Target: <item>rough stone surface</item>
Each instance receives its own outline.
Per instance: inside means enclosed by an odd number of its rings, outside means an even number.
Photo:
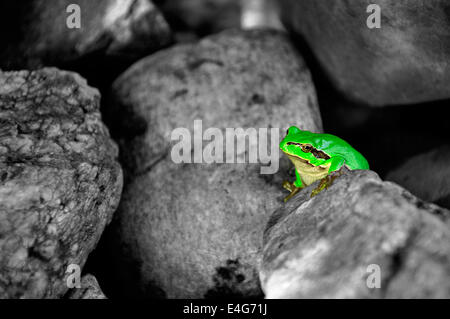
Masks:
[[[423,154],[415,156],[397,168],[392,171],[386,176],[386,180],[395,182],[409,190],[409,191],[423,200],[435,203],[443,207],[450,208],[450,146],[444,146]]]
[[[218,32],[230,28],[236,28],[240,26],[241,12],[241,4],[239,0],[191,0],[187,1],[169,0],[155,0],[155,4],[161,9],[173,29],[179,29],[183,31],[190,30],[200,35],[205,35]]]
[[[330,1],[326,0],[282,0],[282,17],[288,27],[304,37],[325,70],[338,88],[354,99],[376,106],[391,104],[404,104],[450,98],[450,65],[449,61],[450,49],[450,25],[449,21],[450,3],[445,0],[430,1],[426,0],[393,1],[387,0],[357,0],[353,1],[343,0]],[[378,4],[381,8],[381,29],[368,29],[366,21],[370,14],[365,12],[369,4]]]
[[[72,289],[69,294],[69,299],[107,299],[107,298],[102,291],[99,285],[97,279],[92,275],[88,274],[83,276],[81,280],[81,287]]]
[[[241,28],[247,29],[250,28],[262,28],[262,27],[285,31],[280,20],[278,6],[278,0],[247,0],[245,1],[241,1]]]
[[[404,189],[393,183],[381,181],[375,173],[370,171],[345,171],[329,188],[310,199],[310,194],[316,183],[303,190],[285,206],[277,210],[272,216],[265,234],[262,266],[260,275],[264,292],[268,298],[448,298],[450,294],[450,226],[444,222],[450,211],[421,201]],[[374,264],[379,265],[381,272],[380,289],[369,289],[366,282],[373,283],[373,278],[368,276],[375,273],[368,266]]]
[[[269,215],[281,202],[286,193],[281,186],[290,165],[284,158],[280,165],[280,173],[273,175],[260,175],[260,164],[175,164],[171,158],[171,132],[176,128],[188,128],[192,135],[194,119],[202,119],[203,131],[212,127],[219,128],[225,135],[225,128],[278,128],[274,144],[279,158],[278,144],[287,127],[294,124],[319,133],[322,129],[314,89],[309,72],[302,60],[283,34],[270,31],[237,31],[228,31],[206,38],[197,44],[179,46],[155,54],[135,64],[115,82],[112,92],[117,108],[112,114],[118,114],[122,160],[126,168],[128,181],[110,240],[117,242],[109,248],[116,255],[120,246],[122,250],[122,260],[112,260],[118,270],[115,278],[126,275],[131,276],[122,279],[127,283],[139,282],[140,294],[174,297],[260,296],[257,270],[263,230]],[[136,285],[121,291],[137,291]],[[240,152],[237,157],[242,160],[247,152]]]
[[[95,246],[105,226],[110,220],[119,200],[122,184],[121,168],[116,160],[118,150],[101,121],[99,110],[99,94],[97,90],[89,87],[83,79],[76,74],[50,68],[37,71],[0,72],[0,298],[49,298],[62,296],[67,290],[65,279],[67,266],[74,263],[83,266],[88,255]]]
[[[90,59],[98,61],[108,58],[110,62],[109,67],[114,69],[116,60],[135,60],[167,45],[170,41],[170,29],[161,14],[154,6],[150,0],[61,0],[57,1],[35,0],[3,3],[0,13],[3,23],[0,33],[8,45],[4,51],[0,53],[0,67],[6,69],[29,68],[35,68],[43,65],[62,66],[70,65],[74,63],[84,63]],[[81,28],[67,28],[66,21],[72,22],[71,14],[75,11],[65,11],[70,4],[80,5],[80,14]]]

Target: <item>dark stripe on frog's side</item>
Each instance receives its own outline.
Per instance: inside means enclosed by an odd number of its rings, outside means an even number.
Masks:
[[[325,153],[322,151],[318,150],[312,146],[309,146],[313,149],[310,151],[309,152],[313,154],[313,156],[319,159],[323,159],[327,160],[330,159],[330,156],[329,156]],[[295,145],[301,147],[302,145],[301,143],[289,142],[288,141],[287,145]]]

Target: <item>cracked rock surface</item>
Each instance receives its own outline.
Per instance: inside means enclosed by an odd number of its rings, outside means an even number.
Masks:
[[[88,60],[102,61],[106,57],[110,60],[109,68],[117,67],[114,62],[125,60],[133,61],[169,44],[171,40],[171,32],[162,15],[150,0],[61,0],[55,1],[37,0],[23,2],[19,1],[1,4],[0,16],[5,25],[0,29],[0,33],[6,46],[0,54],[0,67],[7,69],[36,68],[44,65],[57,66],[65,66],[74,63],[84,63]],[[80,22],[81,28],[68,28],[67,22],[74,23],[72,6],[67,12],[68,5],[78,5],[80,9]],[[94,63],[91,67],[98,66]]]
[[[118,150],[101,120],[99,109],[99,94],[97,90],[87,86],[86,81],[76,74],[51,68],[36,71],[0,72],[0,298],[53,298],[62,296],[67,290],[65,279],[67,266],[74,263],[83,266],[88,255],[96,245],[105,226],[111,219],[119,200],[122,184],[121,168],[116,160]]]
[[[257,272],[263,230],[270,214],[280,204],[286,194],[281,186],[290,166],[284,157],[280,164],[280,173],[260,175],[261,164],[177,164],[172,159],[171,133],[177,128],[186,128],[192,135],[194,120],[202,120],[203,132],[210,128],[217,128],[225,137],[225,128],[277,128],[274,142],[265,132],[277,160],[279,156],[278,144],[287,127],[294,124],[312,131],[320,132],[322,128],[315,91],[310,74],[303,60],[283,34],[271,31],[244,31],[232,30],[209,37],[195,44],[178,46],[159,52],[140,61],[123,74],[114,84],[113,93],[119,121],[117,131],[123,132],[120,141],[122,161],[126,170],[127,180],[113,232],[109,235],[113,260],[107,264],[114,264],[117,271],[113,278],[122,278],[124,284],[133,285],[120,291],[136,291],[139,295],[194,298],[223,296],[252,297],[261,295]],[[247,146],[246,151],[239,151],[238,158],[246,163]],[[252,148],[257,140],[252,140]]]
[[[92,274],[88,274],[83,276],[81,280],[81,287],[72,289],[69,296],[68,295],[69,299],[107,299],[100,287],[96,278]]]
[[[303,36],[326,72],[339,89],[354,99],[375,106],[398,104],[409,104],[450,98],[450,64],[447,59],[450,54],[450,42],[446,39],[450,38],[450,3],[446,0],[427,1],[423,0],[394,1],[388,0],[333,0],[281,0],[281,11],[282,17],[287,27]],[[366,11],[369,4],[379,5],[381,12],[381,28],[368,29],[366,22],[370,15]]]
[[[331,186],[314,197],[310,198],[311,191],[317,183],[303,190],[283,207],[277,210],[272,216],[265,234],[262,267],[260,275],[264,292],[268,298],[450,298],[450,228],[448,222],[449,211],[432,204],[425,203],[394,183],[381,181],[375,173],[370,171],[345,171]],[[368,288],[373,282],[373,264],[380,266],[380,288]]]

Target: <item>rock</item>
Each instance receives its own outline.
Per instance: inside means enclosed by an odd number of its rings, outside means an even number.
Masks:
[[[0,72],[0,298],[58,298],[67,292],[65,273],[70,264],[83,266],[89,253],[94,249],[106,224],[110,222],[120,196],[122,184],[122,171],[116,159],[118,150],[101,121],[99,110],[99,94],[97,90],[87,86],[86,81],[76,74],[51,68],[36,71]]]
[[[450,146],[444,146],[426,153],[418,155],[412,158],[399,167],[387,174],[386,179],[390,181],[395,182],[409,190],[411,193],[425,201],[432,202],[444,207],[450,208],[450,168],[448,164],[450,160]]]
[[[450,35],[450,25],[449,21],[450,7],[449,1],[441,0],[433,2],[417,0],[405,1],[376,0],[372,1],[359,0],[355,1],[339,0],[335,1],[319,0],[282,0],[281,5],[281,14],[286,26],[304,38],[324,69],[338,88],[352,98],[374,106],[380,106],[388,104],[407,104],[449,98],[450,65],[447,60],[450,53],[450,44],[446,40]],[[368,4],[378,4],[381,9],[381,28],[369,29],[366,22],[371,13],[366,13]]]
[[[81,280],[81,288],[73,288],[70,293],[69,299],[107,299],[107,298],[102,291],[99,285],[97,279],[92,275],[88,274],[83,276]]]
[[[450,294],[450,228],[442,216],[450,214],[448,210],[420,201],[404,189],[393,183],[381,181],[375,173],[370,171],[347,171],[336,178],[331,186],[314,197],[310,198],[311,190],[316,187],[317,183],[310,186],[273,214],[265,234],[262,266],[260,274],[263,288],[267,298],[448,298]],[[371,284],[376,284],[374,277],[380,269],[380,288],[369,288]]]
[[[45,65],[80,68],[81,63],[85,68],[92,67],[98,71],[99,64],[106,61],[109,69],[116,68],[118,64],[131,62],[169,44],[171,40],[170,29],[160,13],[154,6],[150,0],[62,0],[55,2],[38,0],[33,1],[2,4],[1,16],[3,21],[0,35],[10,43],[0,56],[0,67],[6,69],[29,68],[36,68]],[[74,8],[68,5],[78,5],[80,9],[80,22],[81,28],[69,28],[67,22],[73,23]]]
[[[237,0],[192,0],[188,1],[168,0],[154,0],[155,3],[163,13],[174,30],[184,32],[189,31],[193,31],[197,34],[202,36],[222,31],[226,29],[240,27],[241,11],[241,1]]]
[[[195,119],[202,120],[203,131],[214,127],[225,135],[225,128],[273,128],[273,162],[277,162],[280,156],[278,145],[287,127],[294,124],[319,133],[322,128],[313,84],[307,67],[284,34],[272,31],[234,31],[225,32],[206,38],[197,44],[177,46],[139,61],[114,83],[112,99],[116,104],[117,131],[122,132],[119,142],[127,181],[113,230],[108,236],[112,261],[105,261],[117,270],[114,279],[122,277],[123,285],[134,283],[133,287],[117,288],[123,291],[135,291],[141,295],[175,298],[216,297],[221,296],[250,297],[261,296],[257,274],[263,229],[271,212],[280,205],[286,193],[281,186],[284,178],[289,178],[285,172],[292,167],[284,157],[280,164],[280,174],[260,174],[261,161],[257,164],[221,164],[217,163],[177,164],[173,161],[171,134],[175,128],[185,128],[192,132]],[[239,152],[238,158],[243,160],[249,150],[248,145],[245,152]],[[118,246],[122,252],[118,259]]]
[[[247,0],[245,1],[241,1],[241,28],[245,29],[254,28],[270,28],[284,31],[282,24],[279,17],[278,6],[278,0]]]

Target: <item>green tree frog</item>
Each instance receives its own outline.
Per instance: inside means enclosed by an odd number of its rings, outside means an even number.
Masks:
[[[282,186],[291,192],[289,196],[285,198],[285,202],[293,196],[302,188],[309,185],[318,180],[322,180],[319,186],[323,189],[322,181],[326,181],[329,174],[338,170],[345,165],[348,169],[352,170],[361,169],[365,170],[369,168],[368,162],[360,153],[339,137],[329,134],[324,134],[314,133],[304,130],[300,130],[297,126],[292,126],[287,130],[287,134],[280,144],[280,149],[285,153],[295,166],[295,171],[296,179],[294,183],[284,182]]]

